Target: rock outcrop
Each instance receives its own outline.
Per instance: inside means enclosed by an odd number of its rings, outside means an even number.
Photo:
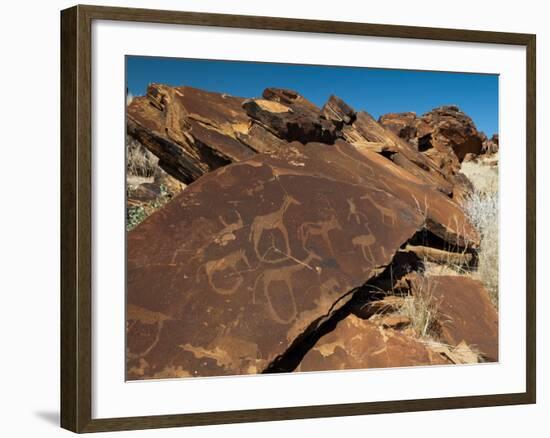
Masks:
[[[246,374],[250,373],[457,363],[449,357],[456,353],[431,348],[400,329],[408,325],[405,317],[391,317],[379,325],[369,320],[380,309],[391,308],[387,295],[403,288],[396,283],[413,271],[422,270],[422,262],[453,258],[467,269],[474,268],[480,237],[455,198],[463,185],[428,155],[403,138],[400,129],[386,128],[364,112],[357,113],[335,95],[320,109],[295,91],[267,88],[261,98],[246,99],[184,87],[171,87],[153,84],[144,97],[134,98],[128,109],[128,133],[159,158],[159,166],[188,187],[127,234],[127,379]],[[467,319],[441,332],[444,340],[454,348],[462,342],[478,346],[487,360],[495,360],[495,339],[476,338],[467,330],[492,327],[494,314],[471,312],[489,325],[471,325]],[[468,304],[448,298],[447,286],[459,295],[461,287],[473,289],[463,295],[465,303],[481,295],[478,285],[443,279],[439,299],[463,318]],[[467,146],[454,147],[455,135],[443,146],[444,126],[451,124],[441,113],[433,139],[458,161],[458,151],[471,149]]]
[[[415,112],[404,112],[402,113],[390,113],[383,115],[379,118],[379,123],[383,126],[391,131],[398,136],[414,144],[417,137],[417,116]]]
[[[401,120],[399,114],[384,116],[378,124],[366,111],[357,113],[337,96],[331,96],[322,110],[293,90],[267,88],[260,99],[247,99],[185,87],[170,87],[153,83],[148,89],[146,96],[134,98],[128,109],[127,132],[160,158],[159,166],[187,185],[204,174],[222,166],[247,159],[256,153],[273,154],[294,140],[302,143],[319,142],[332,145],[337,139],[342,139],[361,149],[367,149],[380,153],[449,196],[455,191],[461,192],[465,189],[454,178],[464,154],[476,150],[477,132],[470,119],[453,107],[440,108],[417,119],[414,113],[405,113]],[[404,132],[409,132],[407,126],[413,126],[414,137],[408,134],[403,138]]]
[[[413,112],[399,113],[391,113],[381,116],[379,120],[380,124],[393,132],[400,137],[407,141],[430,158],[445,175],[451,177],[457,173],[460,168],[460,164],[469,153],[475,156],[489,151],[493,152],[498,150],[498,135],[488,140],[484,133],[478,131],[472,119],[460,110],[457,106],[450,105],[437,108],[419,117]]]
[[[381,125],[411,145],[419,152],[426,156],[452,186],[452,197],[461,204],[472,195],[472,185],[459,173],[462,162],[474,160],[478,157],[493,154],[498,151],[498,135],[496,134],[490,139],[482,132],[478,131],[472,119],[464,113],[457,106],[451,105],[437,108],[419,117],[413,112],[383,114],[378,120]]]
[[[248,132],[249,119],[242,107],[244,99],[187,87],[172,87],[156,84],[148,86],[147,96],[134,98],[127,109],[127,129],[128,133],[155,154],[159,159],[159,166],[172,176],[187,184],[206,173],[235,161],[239,161],[253,156],[255,151],[238,140],[239,134]]]

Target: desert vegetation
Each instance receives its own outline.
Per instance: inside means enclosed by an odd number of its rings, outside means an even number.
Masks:
[[[149,216],[169,202],[173,197],[183,189],[184,185],[174,180],[158,166],[158,158],[137,140],[127,136],[126,143],[127,170],[126,175],[126,196],[127,200],[126,217],[126,228],[128,232],[145,220]]]
[[[461,170],[473,184],[474,190],[469,196],[465,203],[465,210],[480,233],[481,241],[478,253],[478,265],[474,275],[481,280],[489,291],[494,304],[498,307],[498,302],[499,230],[498,156],[498,154],[490,157],[463,163]]]

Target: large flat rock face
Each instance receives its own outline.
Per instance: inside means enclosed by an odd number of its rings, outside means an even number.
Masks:
[[[295,163],[263,156],[241,163],[231,165],[205,176],[189,187],[170,204],[128,234],[128,377],[132,379],[182,373],[203,376],[260,372],[296,338],[310,323],[327,314],[338,299],[370,278],[374,269],[389,264],[395,251],[422,225],[422,217],[394,196],[334,175],[323,175],[314,158],[306,165],[297,153]]]
[[[294,143],[276,156],[259,155],[214,171],[192,184],[170,203],[128,234],[127,319],[128,379],[190,375],[205,376],[261,372],[315,321],[336,311],[353,295],[347,293],[364,283],[392,260],[397,250],[420,229],[429,225],[444,238],[470,245],[477,238],[473,229],[466,234],[469,224],[459,208],[444,195],[378,154],[367,151],[362,153],[344,141],[331,145]]]

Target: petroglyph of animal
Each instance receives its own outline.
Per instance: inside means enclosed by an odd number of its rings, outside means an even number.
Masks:
[[[375,200],[373,196],[367,194],[359,198],[363,200],[367,200],[377,209],[380,214],[382,218],[382,222],[386,224],[385,219],[388,218],[390,219],[391,225],[395,225],[397,218],[397,214],[393,209],[386,207],[380,203]]]
[[[328,220],[320,222],[307,222],[300,225],[299,230],[299,234],[304,250],[311,254],[315,252],[308,248],[308,242],[311,237],[320,236],[329,249],[330,253],[334,256],[334,252],[329,234],[332,231],[342,229],[335,215]]]
[[[165,321],[170,320],[170,317],[160,312],[156,312],[134,305],[129,305],[127,309],[127,315],[129,320],[133,320],[132,324],[140,323],[150,325],[156,325],[155,335],[149,346],[140,352],[127,352],[128,357],[134,359],[146,356],[158,343],[160,339],[160,335]]]
[[[269,312],[273,319],[280,324],[287,324],[292,322],[297,316],[297,308],[291,278],[293,274],[306,268],[306,264],[296,264],[291,266],[280,267],[264,270],[257,278],[254,286],[253,303],[258,303],[256,299],[258,288],[267,301]],[[284,299],[278,299],[277,302],[284,302],[286,315],[282,313],[280,308],[276,309],[273,303],[275,295],[284,294]]]
[[[258,259],[266,263],[278,263],[287,259],[291,253],[288,232],[283,220],[286,210],[292,205],[300,205],[300,203],[291,196],[285,195],[280,208],[273,212],[264,215],[256,216],[251,224],[250,239],[253,243],[253,247]],[[259,244],[263,234],[267,231],[272,231],[277,229],[282,235],[284,244],[284,248],[279,248],[278,253],[283,254],[279,257],[271,258],[264,257],[273,247],[268,248],[262,255],[259,250]]]
[[[371,248],[376,242],[376,237],[372,234],[365,234],[363,235],[357,236],[352,239],[353,246],[359,246],[361,250],[363,256],[365,260],[374,265],[374,256]]]

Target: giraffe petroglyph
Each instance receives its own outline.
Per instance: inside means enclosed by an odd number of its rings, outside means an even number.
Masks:
[[[352,239],[353,246],[359,246],[363,255],[364,259],[374,265],[374,256],[371,248],[376,242],[376,237],[372,234],[365,234],[363,235],[357,236]]]
[[[288,231],[283,221],[284,215],[288,208],[292,205],[300,205],[300,203],[292,197],[286,194],[281,205],[276,211],[264,215],[256,216],[251,225],[250,238],[253,242],[254,250],[259,260],[266,263],[278,263],[288,258],[288,256],[283,254],[282,256],[274,259],[266,259],[265,255],[271,247],[264,254],[260,254],[258,246],[265,231],[279,230],[283,237],[284,245],[285,247],[278,252],[291,254]]]
[[[389,218],[391,222],[391,225],[395,225],[397,219],[397,215],[395,211],[382,205],[382,204],[376,201],[370,194],[366,194],[359,199],[364,200],[368,200],[379,212],[381,216],[383,223],[386,223],[384,219]]]

